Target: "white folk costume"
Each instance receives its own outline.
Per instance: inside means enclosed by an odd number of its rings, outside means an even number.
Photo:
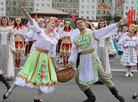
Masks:
[[[56,57],[56,51],[57,41],[58,43],[57,39],[59,39],[59,37],[55,30],[53,31],[51,31],[50,35],[52,36],[47,36],[52,40],[53,40],[54,43],[51,47],[51,49],[49,53],[50,57]],[[55,35],[55,36],[54,37],[54,35]]]
[[[50,58],[48,53],[50,50],[52,44],[54,44],[54,43],[50,38],[46,36],[45,32],[40,28],[39,27],[35,21],[34,20],[33,25],[29,25],[30,29],[34,31],[35,33],[39,33],[37,35],[37,40],[36,45],[37,45],[36,49],[29,57],[23,67],[19,72],[17,75],[15,84],[21,86],[27,86],[31,88],[36,88],[41,90],[41,92],[45,93],[49,93],[54,91],[54,86],[57,82],[57,77],[53,66]]]
[[[116,51],[114,47],[113,42],[111,38],[112,37],[108,37],[104,39],[98,41],[98,47],[97,52],[100,60],[104,69],[106,74],[111,78],[112,78],[111,70],[109,60],[109,52],[115,54],[116,52]]]
[[[124,50],[121,60],[120,60],[122,65],[125,66],[135,66],[137,62],[136,48],[138,43],[137,44],[138,40],[136,37],[129,38],[131,37],[127,36],[123,38],[117,43],[121,46],[123,46]]]
[[[96,50],[97,48],[97,41],[103,39],[107,38],[107,37],[112,35],[112,33],[113,35],[115,31],[116,33],[118,29],[117,25],[119,24],[114,24],[112,25],[107,27],[99,30],[96,30],[88,32],[88,30],[85,34],[81,35],[78,35],[73,41],[72,49],[71,51],[71,55],[69,59],[69,62],[72,63],[76,62],[78,55],[79,52],[80,54],[80,65],[78,71],[79,69],[79,83],[83,85],[89,85],[95,83],[97,80],[98,82],[98,76],[96,60],[100,63]]]
[[[8,27],[4,27],[0,26],[0,67],[1,65],[0,70],[2,70],[2,73],[4,70],[4,73],[8,80],[9,79],[10,79],[14,77],[15,75],[14,71],[13,56],[12,51],[15,51],[15,47],[14,38],[12,30],[12,26]]]

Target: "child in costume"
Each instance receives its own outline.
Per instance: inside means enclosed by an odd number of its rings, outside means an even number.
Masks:
[[[127,35],[128,36],[123,37],[118,43],[118,45],[123,47],[124,51],[120,61],[122,62],[120,63],[124,66],[126,66],[126,75],[124,76],[128,77],[130,75],[132,78],[133,74],[131,72],[131,67],[136,65],[137,61],[137,56],[136,51],[138,43],[138,39],[137,38],[133,36],[135,34],[136,30],[136,28],[134,27],[129,27],[129,31]]]

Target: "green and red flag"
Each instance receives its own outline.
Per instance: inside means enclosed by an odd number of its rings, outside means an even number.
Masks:
[[[70,23],[73,28],[74,30],[75,28],[75,23],[74,25],[75,17],[75,13],[74,13],[70,22]]]
[[[123,4],[127,1],[125,0],[121,0],[116,4],[115,8],[117,9]]]
[[[102,3],[100,3],[101,6],[106,9],[109,8],[108,4],[103,0]]]

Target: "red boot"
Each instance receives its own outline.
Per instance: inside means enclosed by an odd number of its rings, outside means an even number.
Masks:
[[[20,63],[21,59],[19,59],[18,62],[18,67],[20,67]]]
[[[17,59],[15,59],[15,67],[18,67],[17,63]]]

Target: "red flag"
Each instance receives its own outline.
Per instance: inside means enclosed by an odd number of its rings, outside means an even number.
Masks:
[[[102,3],[99,4],[104,8],[106,9],[109,8]]]
[[[36,11],[35,18],[36,23],[37,21],[37,13]]]

